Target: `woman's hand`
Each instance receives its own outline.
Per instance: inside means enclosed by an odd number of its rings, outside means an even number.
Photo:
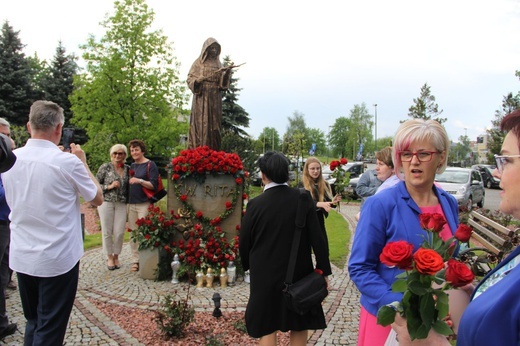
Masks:
[[[332,207],[331,206],[332,202],[319,202],[315,205],[319,208],[320,208],[324,209],[327,213],[328,212],[330,211]]]
[[[396,313],[395,319],[391,326],[397,334],[397,341],[399,342],[399,346],[416,346],[414,345],[423,346],[450,346],[450,344],[446,337],[436,332],[431,328],[428,335],[426,339],[416,339],[412,342],[408,332],[406,319],[402,317],[399,313]]]
[[[133,178],[130,178],[129,183],[133,185],[134,184],[140,184],[140,181],[141,179],[135,177],[131,177]]]
[[[113,189],[121,187],[120,186],[120,185],[119,181],[116,180],[114,181],[109,185],[109,189]]]

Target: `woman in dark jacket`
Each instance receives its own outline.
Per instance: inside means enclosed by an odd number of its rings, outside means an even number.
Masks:
[[[295,228],[295,222],[300,190],[288,187],[289,164],[286,157],[276,152],[268,152],[258,161],[265,187],[263,193],[249,202],[241,225],[239,250],[244,270],[251,270],[250,296],[245,315],[248,334],[256,338],[260,338],[260,345],[276,345],[276,332],[279,330],[283,332],[291,331],[291,345],[306,345],[307,329],[325,329],[326,325],[321,304],[305,315],[299,315],[289,310],[285,305],[282,291],[287,270]],[[306,209],[306,229],[302,232],[294,276],[295,282],[314,270],[311,254],[312,250],[316,257],[316,267],[326,276],[331,274],[328,246],[325,235],[319,225],[315,209],[315,204],[309,194],[305,192],[302,208]]]

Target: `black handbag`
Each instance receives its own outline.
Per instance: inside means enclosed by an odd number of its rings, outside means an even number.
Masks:
[[[324,276],[314,271],[297,281],[293,283],[293,277],[300,240],[301,233],[305,228],[305,211],[307,210],[302,208],[301,203],[302,198],[304,198],[307,191],[301,187],[296,219],[296,228],[293,240],[289,262],[285,282],[285,287],[283,291],[285,301],[287,308],[301,315],[303,315],[311,311],[314,307],[319,306],[328,294],[327,283]]]

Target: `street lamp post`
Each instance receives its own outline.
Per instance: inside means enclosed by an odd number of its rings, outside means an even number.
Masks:
[[[379,150],[378,149],[377,144],[377,104],[374,104],[375,110],[375,151]]]

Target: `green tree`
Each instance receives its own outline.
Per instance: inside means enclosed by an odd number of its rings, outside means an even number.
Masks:
[[[98,41],[91,35],[86,44],[81,47],[84,51],[82,56],[86,63],[86,73],[77,76],[74,80],[75,89],[71,97],[72,109],[74,113],[72,124],[85,128],[90,139],[85,148],[94,167],[106,160],[109,147],[115,143],[125,143],[134,138],[142,139],[147,145],[150,153],[170,158],[174,149],[178,145],[181,133],[186,135],[188,124],[177,120],[177,116],[182,116],[181,106],[186,102],[185,88],[178,77],[178,63],[173,54],[173,49],[161,30],[153,31],[150,28],[154,18],[154,13],[143,0],[121,0],[114,3],[115,13],[100,24],[106,29],[105,35]]]
[[[347,137],[346,150],[347,148],[346,155],[350,158],[355,159],[361,145],[365,146],[373,140],[372,131],[374,124],[372,117],[367,108],[365,102],[360,105],[354,105],[354,108],[350,110],[349,124]]]
[[[254,166],[258,153],[253,150],[250,150],[254,147],[253,140],[248,136],[244,137],[232,132],[228,131],[223,135],[221,145],[221,150],[227,152],[235,153],[239,155],[240,159],[241,159],[245,170],[249,172],[253,171],[255,167]]]
[[[243,136],[248,136],[247,132],[240,127],[248,128],[250,120],[249,114],[237,103],[239,94],[242,89],[238,88],[237,84],[240,79],[231,77],[231,79],[229,88],[223,93],[222,110],[222,127],[224,132],[231,132]],[[223,64],[225,67],[233,64],[230,57],[226,56],[224,59]]]
[[[335,120],[335,122],[332,126],[328,137],[328,141],[333,157],[337,156],[341,157],[345,157],[347,153],[347,145],[349,134],[349,130],[351,126],[349,118],[345,117],[340,117]]]
[[[469,162],[469,153],[471,152],[470,143],[470,138],[466,135],[461,135],[458,142],[453,146],[449,153],[449,162],[453,162],[462,163],[461,166],[466,167]]]
[[[77,59],[73,54],[67,55],[66,50],[61,41],[59,41],[54,57],[46,71],[40,80],[41,85],[41,89],[44,93],[45,99],[52,101],[58,104],[64,109],[65,121],[65,128],[69,125],[70,120],[72,117],[71,105],[68,97],[73,93],[73,77],[77,74],[78,68],[76,61]]]
[[[23,51],[24,46],[19,37],[19,31],[14,31],[13,27],[5,20],[0,33],[0,115],[5,118],[13,125],[25,125],[28,120],[29,108],[34,100],[35,94],[32,86],[33,74],[30,64]]]
[[[279,149],[280,138],[278,133],[274,127],[265,127],[262,132],[259,136],[257,142],[258,143],[256,147],[258,152],[262,153],[273,150],[278,151]]]
[[[438,121],[441,125],[448,119],[439,117],[444,110],[438,110],[438,104],[435,102],[436,100],[435,96],[431,94],[431,87],[425,83],[421,88],[421,90],[419,98],[413,99],[413,105],[409,109],[408,117],[421,119],[428,120],[432,119]]]
[[[500,153],[502,144],[504,139],[505,135],[500,129],[500,124],[504,116],[519,108],[520,108],[520,93],[514,96],[511,92],[503,97],[502,105],[502,109],[495,111],[494,119],[491,121],[492,127],[487,130],[488,136],[488,142],[487,146],[488,150],[487,158],[489,163],[495,163],[494,155]],[[517,70],[517,76],[520,76]]]
[[[305,138],[307,133],[307,128],[304,114],[294,110],[293,116],[288,118],[289,123],[287,127],[286,132],[283,137],[283,142],[282,151],[287,154],[299,157],[301,156],[302,148],[306,146]]]
[[[326,138],[325,134],[322,130],[315,128],[309,128],[307,131],[307,141],[306,139],[307,146],[305,149],[307,150],[304,155],[310,155],[309,151],[312,145],[312,144],[316,144],[316,152],[312,155],[317,156],[323,156],[327,154]]]

